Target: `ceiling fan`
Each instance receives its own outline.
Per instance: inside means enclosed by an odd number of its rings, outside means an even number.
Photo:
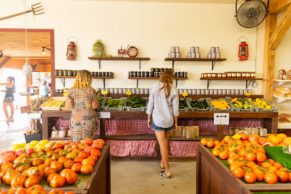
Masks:
[[[266,17],[268,13],[269,4],[269,0],[266,0],[265,2],[261,0],[242,0],[245,1],[239,5],[241,6],[238,6],[239,2],[239,0],[236,0],[235,8],[236,14],[235,16],[237,21],[239,25],[245,28],[252,28],[256,27],[263,22],[263,21]]]

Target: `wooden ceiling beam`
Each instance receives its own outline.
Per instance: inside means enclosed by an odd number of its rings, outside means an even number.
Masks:
[[[0,61],[0,69],[12,58],[9,56],[3,56]]]
[[[269,44],[270,48],[274,50],[275,49],[277,48],[281,41],[282,40],[289,29],[291,25],[291,4],[290,4],[287,9],[282,18],[280,22],[277,26],[275,30],[270,38]]]
[[[270,2],[269,9],[269,13],[272,14],[277,14],[281,12],[287,8],[291,3],[291,0],[271,0]]]

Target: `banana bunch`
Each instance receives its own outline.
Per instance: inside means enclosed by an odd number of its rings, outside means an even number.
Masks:
[[[227,101],[223,99],[213,99],[215,100],[211,100],[211,102],[210,102],[213,108],[220,109],[226,110],[224,109],[229,109],[230,107]]]
[[[253,105],[251,104],[251,100],[249,97],[248,99],[242,98],[237,99],[239,98],[233,98],[231,101],[231,102],[236,108],[245,109],[249,109],[253,108]]]
[[[271,110],[272,108],[272,107],[266,100],[257,98],[251,102],[257,107],[261,109],[267,110]]]

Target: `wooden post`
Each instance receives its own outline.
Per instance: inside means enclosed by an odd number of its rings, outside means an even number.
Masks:
[[[276,28],[272,34],[269,41],[269,45],[271,48],[272,49],[276,49],[285,35],[289,29],[291,25],[291,5],[289,5],[289,6],[283,15],[281,20],[278,24]]]
[[[277,15],[272,15],[272,14],[268,16],[265,21],[265,36],[264,55],[264,81],[265,79],[264,86],[264,94],[265,98],[270,99],[272,98],[272,92],[274,75],[275,59],[275,50],[272,50],[269,46],[270,42],[270,38],[272,35],[276,27],[277,19]]]

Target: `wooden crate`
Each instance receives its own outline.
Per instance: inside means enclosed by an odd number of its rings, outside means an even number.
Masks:
[[[279,183],[271,185],[272,184],[247,184],[235,177],[225,165],[221,163],[218,158],[214,157],[205,147],[200,144],[198,147],[197,161],[196,162],[197,167],[196,171],[197,189],[196,193],[199,194],[251,194],[255,192],[261,193],[259,192],[282,191],[291,193],[291,183]]]

